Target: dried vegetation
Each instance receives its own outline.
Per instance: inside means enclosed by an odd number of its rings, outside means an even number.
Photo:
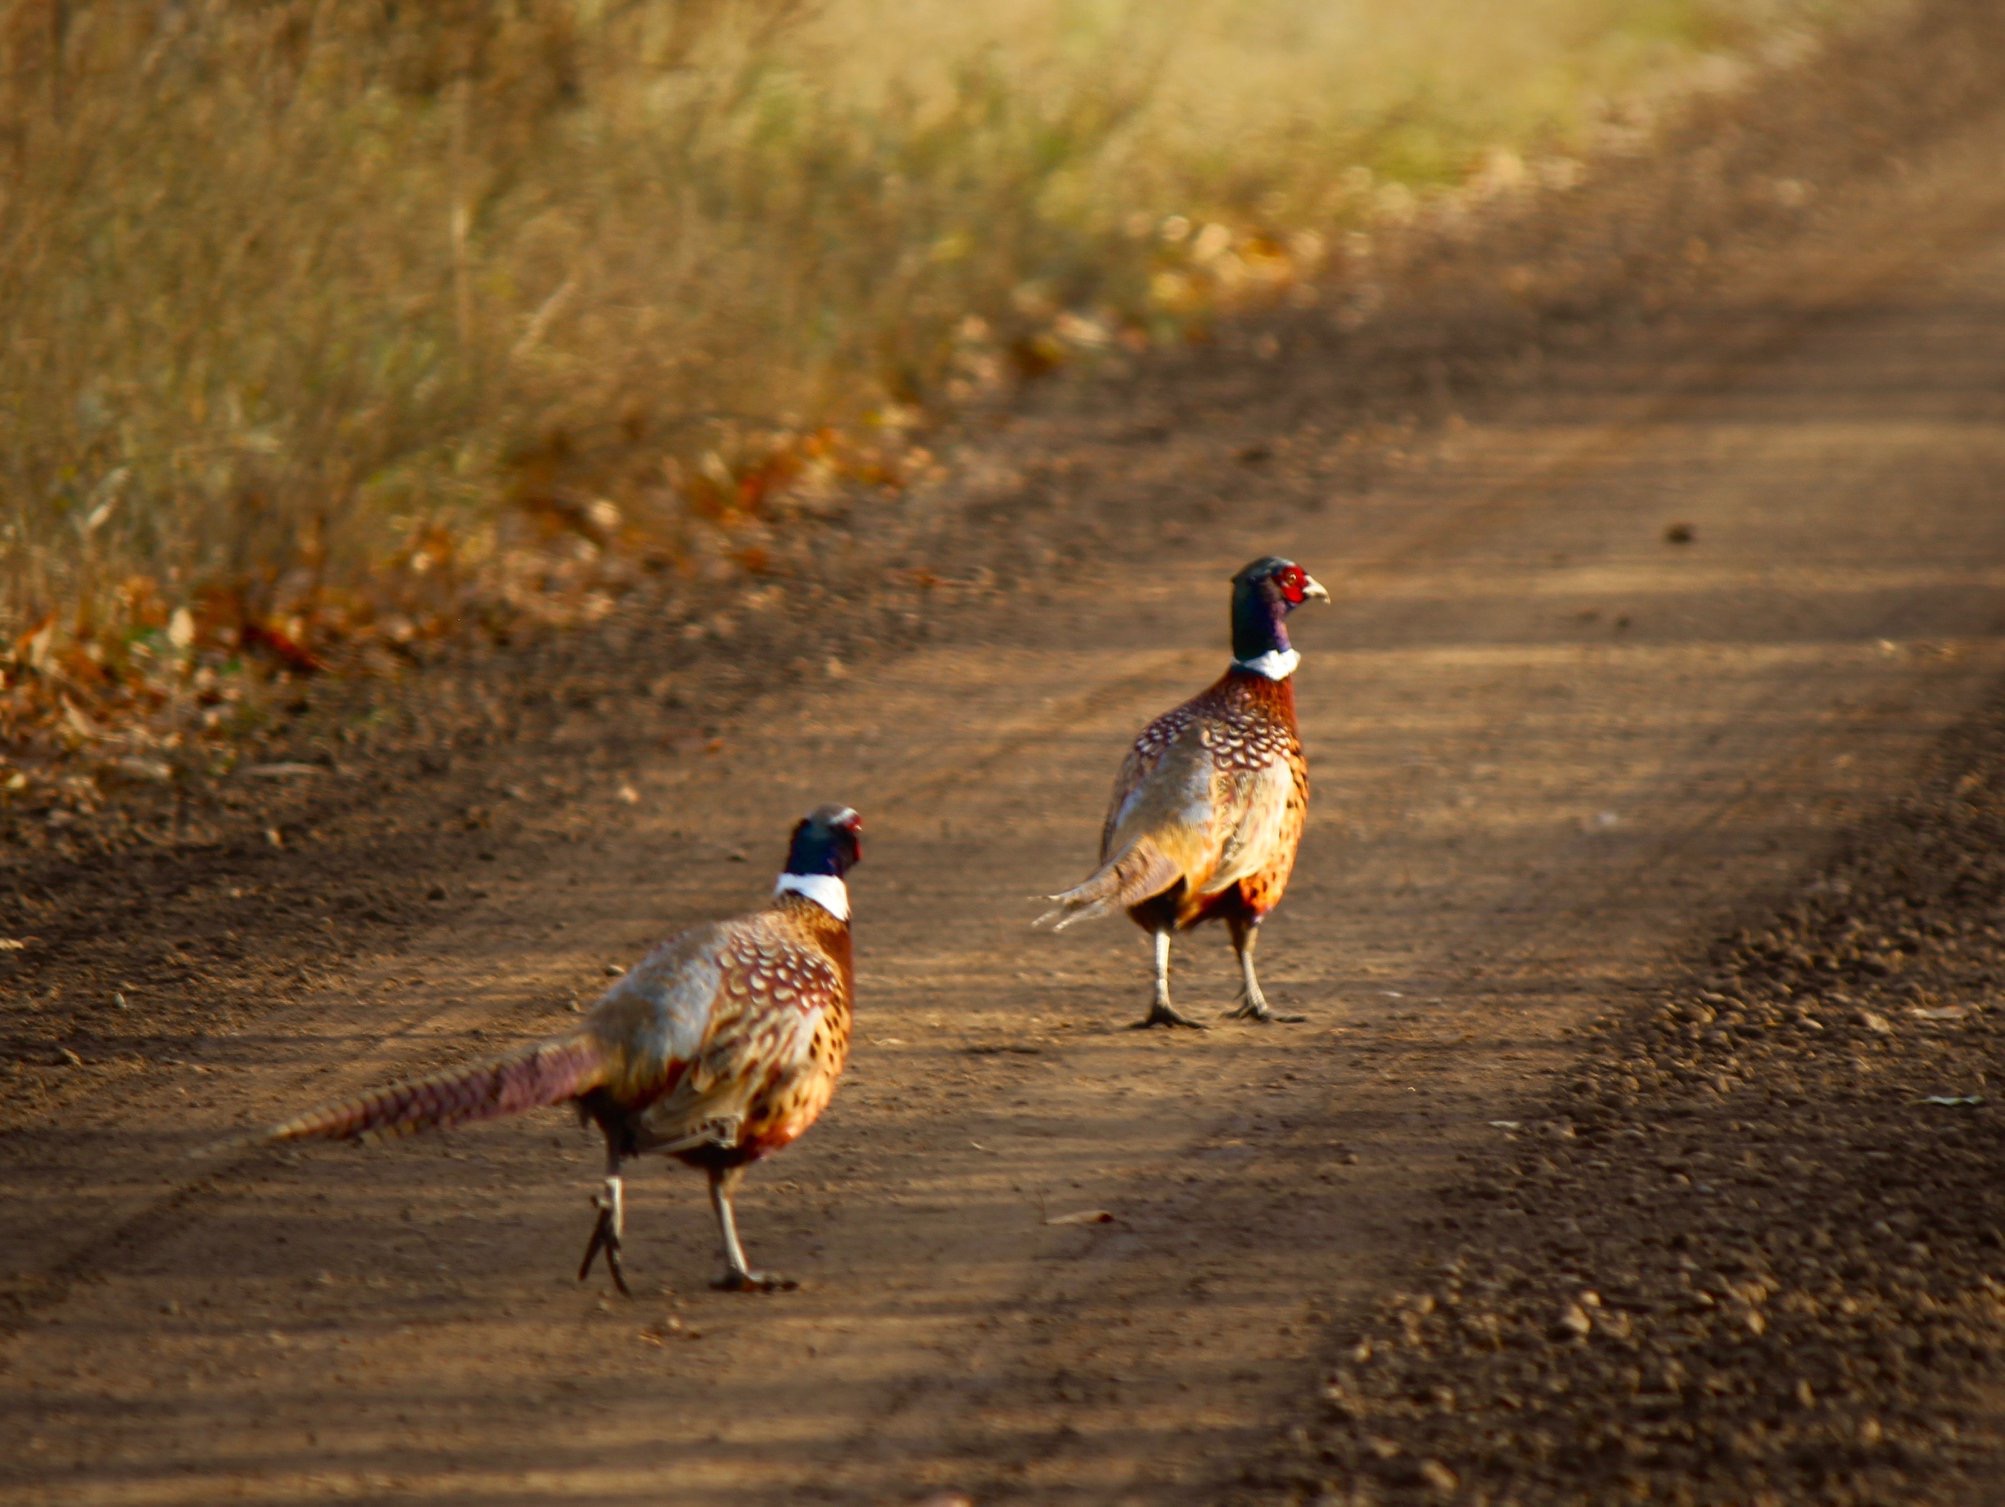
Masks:
[[[439,634],[592,619],[636,582],[767,568],[776,533],[926,469],[926,424],[1030,375],[1200,336],[1218,310],[1248,299],[1317,297],[1317,282],[1369,258],[1373,226],[1412,217],[1431,195],[1568,181],[1572,152],[1643,125],[1666,90],[1725,84],[1762,47],[1788,43],[1842,1],[1544,0],[1499,14],[1470,0],[1144,4],[893,5],[872,0],[442,0],[423,6],[307,0],[0,0],[0,525],[0,788],[40,799],[59,775],[87,802],[98,765],[157,780],[230,757],[236,733],[276,714],[271,684],[329,666],[393,672]]]

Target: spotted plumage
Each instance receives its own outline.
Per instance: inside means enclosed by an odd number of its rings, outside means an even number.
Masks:
[[[1046,918],[1061,927],[1121,908],[1153,936],[1156,978],[1150,1011],[1140,1025],[1199,1025],[1171,1005],[1168,983],[1171,934],[1215,918],[1227,922],[1243,974],[1238,1017],[1281,1020],[1267,1005],[1253,965],[1258,925],[1282,899],[1306,820],[1309,778],[1296,724],[1291,675],[1300,658],[1289,643],[1284,620],[1307,599],[1329,600],[1325,590],[1291,561],[1270,557],[1250,563],[1232,581],[1233,662],[1214,685],[1148,724],[1134,742],[1117,778],[1101,837],[1099,869],[1078,885],[1051,898],[1060,903]]]
[[[845,874],[860,856],[860,819],[847,807],[823,806],[798,824],[773,899],[760,912],[687,930],[663,942],[612,985],[574,1030],[489,1062],[435,1074],[307,1112],[264,1133],[268,1141],[381,1138],[498,1117],[568,1101],[604,1134],[608,1163],[596,1221],[579,1274],[582,1281],[601,1252],[619,1290],[628,1290],[621,1265],[624,1159],[655,1151],[707,1172],[726,1265],[718,1286],[741,1289],[790,1285],[748,1268],[736,1232],[731,1196],[747,1165],[795,1141],[827,1107],[847,1058],[852,1024],[853,966]]]

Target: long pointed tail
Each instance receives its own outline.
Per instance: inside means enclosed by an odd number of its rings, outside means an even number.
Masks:
[[[1118,909],[1125,909],[1172,888],[1183,876],[1180,866],[1148,837],[1141,837],[1072,889],[1047,897],[1059,903],[1034,924],[1052,923],[1056,931],[1076,922],[1100,917]]]
[[[537,1043],[497,1059],[402,1082],[315,1108],[262,1132],[256,1139],[267,1143],[319,1139],[336,1140],[392,1137],[512,1115],[574,1098],[607,1081],[607,1063],[599,1045],[582,1033]]]

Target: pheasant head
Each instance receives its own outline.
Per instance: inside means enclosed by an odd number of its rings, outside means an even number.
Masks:
[[[1299,659],[1290,644],[1285,624],[1289,613],[1309,599],[1330,601],[1329,592],[1292,561],[1271,556],[1252,561],[1233,577],[1232,616],[1233,659],[1238,666],[1280,680],[1292,671]]]
[[[845,875],[861,858],[861,819],[852,808],[828,803],[815,809],[800,821],[793,830],[786,865],[775,887],[775,894],[799,894],[817,904],[841,921],[848,921],[849,911]]]

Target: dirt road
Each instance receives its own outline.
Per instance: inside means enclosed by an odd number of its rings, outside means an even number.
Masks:
[[[454,895],[448,919],[351,958],[332,916],[320,985],[204,1019],[200,996],[86,1001],[103,1054],[147,1059],[105,1091],[18,1099],[0,1159],[15,1318],[0,1374],[0,1491],[8,1500],[148,1504],[230,1500],[903,1502],[957,1490],[979,1503],[1195,1503],[1314,1487],[1246,1468],[1299,1449],[1332,1352],[1457,1244],[1449,1189],[1508,1153],[1508,1137],[1605,1038],[1599,1022],[1687,975],[1735,913],[1804,872],[1844,827],[1885,803],[2005,667],[2005,115],[1965,126],[1665,323],[1554,356],[1536,388],[1473,402],[1451,423],[1372,447],[1368,489],[1295,366],[1339,357],[1311,337],[1140,383],[1126,412],[1036,416],[964,466],[1047,466],[1021,527],[1065,551],[1039,590],[910,624],[910,639],[738,707],[709,753],[683,744],[524,798],[517,827],[459,874],[405,854],[399,879]],[[631,1303],[572,1281],[597,1160],[590,1138],[557,1115],[391,1148],[190,1160],[189,1153],[295,1105],[542,1031],[665,930],[760,898],[792,815],[823,798],[855,804],[869,828],[857,875],[860,1033],[848,1080],[821,1126],[749,1182],[740,1215],[753,1258],[802,1279],[801,1291],[759,1300],[710,1293],[711,1232],[696,1179],[646,1170],[629,1184]],[[1145,999],[1145,946],[1125,923],[1041,935],[1032,899],[1084,873],[1124,740],[1221,665],[1226,575],[1266,551],[1291,554],[1333,589],[1335,610],[1297,618],[1298,692],[1316,792],[1300,867],[1262,948],[1270,996],[1310,1023],[1169,1037],[1123,1030]],[[191,863],[169,882],[255,955],[263,916],[257,881]],[[1180,950],[1180,1003],[1202,1011],[1231,1003],[1230,950],[1208,934]],[[521,781],[568,766],[563,748],[520,751]],[[1067,524],[1071,489],[1099,494],[1090,528]]]

